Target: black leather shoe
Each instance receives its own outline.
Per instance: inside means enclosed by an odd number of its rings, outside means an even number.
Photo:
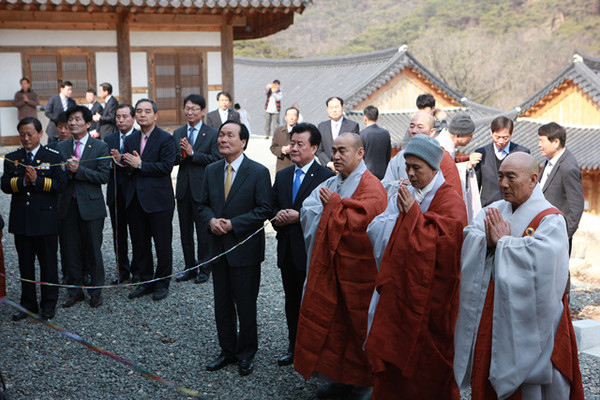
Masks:
[[[18,312],[12,315],[12,320],[15,321],[20,321],[27,318],[29,315],[23,312],[19,311]]]
[[[253,372],[254,367],[253,360],[251,359],[247,359],[245,360],[240,360],[239,363],[238,368],[239,374],[242,376],[246,376]]]
[[[164,299],[167,297],[169,290],[168,288],[159,288],[158,290],[157,288],[152,297],[152,299],[155,301],[159,301]]]
[[[291,365],[293,363],[294,353],[293,351],[288,351],[287,353],[277,360],[278,365],[283,366]]]
[[[151,288],[145,285],[139,285],[133,292],[129,293],[128,297],[129,299],[133,299],[138,298],[151,293],[154,291],[153,288]]]
[[[80,293],[80,294],[73,296],[70,297],[60,305],[62,306],[60,307],[67,308],[74,306],[77,302],[84,301],[85,297],[83,293]]]
[[[43,320],[47,321],[52,319],[55,315],[55,311],[53,308],[52,310],[42,311],[41,315],[40,315]]]
[[[195,284],[199,284],[207,282],[209,278],[209,274],[203,271],[200,271],[194,281]]]
[[[90,302],[89,303],[92,308],[96,308],[102,305],[103,303],[103,299],[101,295],[97,296],[94,296],[90,298]]]
[[[194,270],[187,270],[182,274],[176,277],[176,282],[182,282],[194,279],[197,275],[198,274],[197,269],[192,269]]]
[[[206,370],[209,371],[216,371],[221,369],[230,364],[236,363],[236,359],[227,357],[223,353],[216,358],[216,359],[206,366]]]

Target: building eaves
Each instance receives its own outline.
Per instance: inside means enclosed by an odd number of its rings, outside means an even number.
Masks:
[[[63,4],[69,6],[78,5],[87,6],[92,3],[96,6],[125,6],[173,8],[211,9],[241,9],[286,7],[297,8],[304,7],[310,3],[310,0],[193,0],[94,0],[51,0],[50,3],[54,6]],[[36,4],[44,5],[49,3],[47,0],[0,0],[0,3],[17,4]]]

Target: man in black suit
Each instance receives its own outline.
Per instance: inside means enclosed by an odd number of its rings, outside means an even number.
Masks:
[[[126,205],[131,228],[133,252],[133,263],[139,272],[142,282],[172,275],[172,220],[175,205],[171,174],[176,157],[177,147],[174,139],[170,134],[156,126],[158,115],[157,103],[149,99],[141,99],[135,105],[136,120],[142,131],[135,131],[125,139],[122,160],[128,166],[129,180],[127,184]],[[128,295],[131,300],[154,292],[153,300],[158,301],[167,298],[170,278],[150,284],[140,285]],[[151,244],[153,238],[157,257],[156,272],[154,269]],[[113,151],[113,156],[120,156]]]
[[[46,132],[48,136],[48,142],[50,143],[58,140],[58,135],[56,125],[56,119],[61,112],[65,112],[76,105],[75,101],[71,98],[73,85],[70,81],[63,81],[60,85],[60,92],[58,95],[52,96],[44,107],[45,115],[50,120],[47,127]]]
[[[331,97],[326,101],[327,111],[330,119],[326,121],[321,122],[318,126],[322,139],[321,144],[316,155],[322,165],[334,170],[332,159],[333,154],[332,149],[334,139],[341,133],[350,132],[359,133],[359,125],[355,122],[344,118],[343,115],[344,110],[343,103],[343,99],[339,97]]]
[[[93,116],[93,120],[98,123],[97,132],[102,140],[108,135],[116,131],[117,129],[115,121],[116,115],[116,110],[119,104],[116,98],[112,96],[113,87],[110,83],[105,82],[100,85],[100,95],[104,100],[104,108],[102,113],[95,113]]]
[[[2,191],[12,195],[9,222],[9,232],[14,234],[15,246],[18,254],[20,274],[23,279],[35,280],[35,259],[37,255],[40,266],[40,280],[51,283],[58,283],[57,258],[58,234],[58,193],[63,190],[66,183],[66,177],[59,163],[63,161],[58,152],[40,145],[43,134],[41,122],[34,117],[24,117],[17,126],[22,147],[7,154],[4,163],[4,172],[0,182]],[[21,282],[22,289],[20,305],[36,314],[41,308],[41,317],[46,320],[53,318],[58,297],[58,287],[43,285],[41,289],[41,301],[38,309],[35,283]],[[26,318],[27,314],[18,312],[11,317],[15,322]]]
[[[115,173],[115,168],[111,169],[110,176],[107,186],[106,201],[109,211],[112,226],[114,251],[118,261],[118,272],[116,278],[111,282],[113,285],[125,282],[131,277],[136,281],[139,280],[139,274],[130,263],[128,252],[128,221],[125,203],[125,197],[127,190],[128,178],[124,169],[117,167]],[[105,137],[104,141],[108,146],[111,153],[116,152],[120,154],[123,150],[125,138],[129,136],[134,132],[135,112],[134,108],[129,104],[121,104],[117,107],[116,114],[116,122],[118,130]]]
[[[189,269],[208,258],[208,231],[203,227],[198,210],[205,167],[221,158],[218,148],[217,140],[218,134],[217,130],[202,122],[206,109],[205,99],[199,94],[190,94],[184,100],[184,110],[188,123],[174,131],[173,136],[177,145],[177,158],[175,163],[179,166],[177,177],[176,194],[181,240],[183,250],[186,272],[176,278],[176,281],[185,281],[196,278],[194,283],[202,283],[208,280],[211,268],[207,266],[199,271],[195,269]],[[196,230],[197,240],[194,244],[194,226]],[[197,259],[194,253],[197,246]]]
[[[93,116],[97,114],[103,114],[103,108],[101,104],[97,100],[97,94],[95,89],[89,88],[86,92],[86,101],[88,102],[87,106],[90,110]],[[93,121],[89,128],[89,132],[92,137],[96,138],[100,137],[98,130],[99,122]]]
[[[303,202],[314,189],[324,181],[334,175],[333,171],[315,162],[315,155],[321,141],[321,135],[316,126],[308,123],[301,123],[294,126],[291,132],[290,149],[290,156],[295,165],[285,168],[276,174],[272,192],[272,200],[273,214],[277,216],[274,222],[278,240],[277,257],[278,266],[281,270],[282,280],[285,296],[285,308],[288,330],[288,336],[289,342],[286,354],[278,360],[278,365],[288,365],[293,362],[294,350],[300,305],[302,297],[303,287],[306,276],[307,258],[302,229],[299,219],[299,213]]]
[[[389,131],[377,125],[378,115],[378,109],[374,106],[370,105],[365,108],[363,114],[364,121],[366,128],[361,131],[360,134],[365,152],[364,160],[368,170],[381,180],[385,175],[386,169],[391,157],[391,141]]]
[[[271,188],[269,170],[265,167],[243,155],[249,139],[248,129],[242,123],[227,120],[220,128],[218,142],[220,154],[225,158],[206,167],[200,204],[200,211],[204,226],[210,229],[209,249],[211,257],[228,250],[262,227],[264,222],[271,214],[270,196]],[[221,354],[205,368],[209,371],[215,371],[237,361],[240,375],[249,375],[253,369],[253,359],[258,347],[256,314],[257,302],[260,280],[260,264],[264,260],[265,242],[264,229],[233,251],[215,261],[213,268],[213,280],[216,322]],[[237,331],[236,314],[239,321],[239,335]]]
[[[67,161],[67,186],[59,197],[60,229],[63,240],[64,253],[66,257],[67,284],[82,286],[84,271],[89,271],[91,279],[90,286],[104,286],[104,271],[103,258],[101,250],[103,229],[106,210],[101,185],[107,183],[110,171],[110,162],[108,158],[98,159],[109,155],[108,147],[105,143],[90,136],[88,130],[92,120],[92,113],[87,107],[79,105],[67,110],[68,126],[73,137],[58,144],[57,149]],[[81,288],[68,288],[69,297],[61,306],[67,308],[85,299]],[[100,289],[89,289],[91,307],[99,307],[103,302]]]
[[[212,111],[207,114],[206,124],[218,130],[225,121],[230,120],[237,122],[240,122],[240,116],[238,112],[230,109],[232,103],[232,99],[231,95],[227,92],[218,92],[217,96],[218,108]]]
[[[566,217],[569,242],[569,253],[571,250],[572,238],[578,227],[584,208],[584,197],[581,171],[574,155],[565,147],[566,141],[566,129],[553,121],[538,128],[539,147],[542,154],[547,160],[540,174],[539,183],[547,200],[561,211]]]
[[[518,151],[530,153],[529,149],[510,141],[514,126],[513,121],[506,117],[501,116],[494,119],[491,124],[491,136],[493,142],[474,151],[482,155],[481,161],[475,167],[476,175],[480,191],[481,205],[485,207],[493,202],[504,199],[498,185],[498,171],[503,159],[509,154]]]

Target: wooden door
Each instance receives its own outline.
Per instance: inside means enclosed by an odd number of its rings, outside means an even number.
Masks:
[[[183,99],[188,95],[193,93],[202,94],[201,88],[202,58],[198,53],[189,52],[187,53],[154,53],[154,98],[157,103],[159,110],[159,124],[176,124],[180,125],[186,122],[185,116],[183,112]]]

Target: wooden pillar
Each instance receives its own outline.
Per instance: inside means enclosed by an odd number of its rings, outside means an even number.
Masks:
[[[223,91],[229,92],[235,101],[234,86],[234,80],[233,41],[233,27],[226,18],[225,18],[221,26],[221,57],[222,79],[222,85]]]
[[[130,33],[129,14],[125,12],[119,14],[119,19],[117,23],[117,49],[119,72],[119,103],[131,103],[132,86],[131,81],[131,65],[130,42]]]

